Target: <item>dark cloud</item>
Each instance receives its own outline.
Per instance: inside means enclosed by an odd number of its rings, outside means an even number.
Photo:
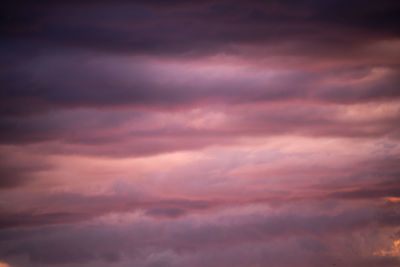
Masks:
[[[14,169],[8,168],[2,166],[2,168],[0,168],[0,177],[1,175],[0,182],[0,188],[10,188],[17,187],[26,183],[26,182],[30,180],[26,177],[21,176],[21,172],[18,168]]]
[[[2,30],[5,40],[0,49],[5,60],[2,64],[2,114],[17,115],[63,107],[90,106],[148,106],[169,107],[205,101],[241,102],[259,100],[312,99],[338,103],[348,103],[398,98],[398,71],[394,71],[382,80],[357,86],[345,84],[339,86],[325,85],[316,88],[308,83],[324,73],[300,73],[294,77],[290,75],[279,76],[280,84],[265,81],[259,84],[252,84],[246,76],[236,80],[216,80],[208,84],[198,84],[207,76],[189,78],[175,77],[175,81],[158,80],[161,73],[151,66],[138,64],[130,69],[128,64],[116,61],[98,60],[99,55],[131,55],[161,58],[166,55],[175,59],[190,59],[203,56],[223,53],[241,57],[252,57],[254,61],[269,61],[271,56],[280,57],[283,62],[288,58],[304,58],[299,62],[306,61],[326,62],[354,59],[352,64],[369,60],[368,65],[399,68],[392,54],[383,56],[381,49],[370,51],[368,47],[377,43],[398,38],[398,18],[394,15],[400,8],[396,0],[382,3],[369,3],[334,1],[320,3],[316,1],[276,1],[265,3],[257,1],[244,2],[234,1],[187,2],[178,1],[163,5],[158,1],[148,3],[143,1],[129,2],[90,1],[65,3],[44,1],[35,3],[25,2],[7,4],[2,14]],[[242,47],[258,47],[252,56]]]
[[[23,255],[28,255],[31,263],[54,264],[93,263],[100,259],[110,262],[118,262],[122,263],[124,259],[129,258],[140,266],[139,262],[147,260],[159,253],[168,250],[182,260],[188,260],[191,266],[197,266],[196,255],[202,256],[205,262],[213,263],[208,251],[218,249],[221,254],[219,266],[225,266],[225,261],[229,261],[236,257],[239,262],[247,261],[252,258],[243,254],[249,245],[253,251],[261,250],[269,256],[257,258],[261,263],[272,262],[277,266],[289,266],[300,259],[309,258],[317,267],[320,260],[317,254],[330,261],[339,260],[332,253],[332,247],[337,237],[352,238],[353,249],[357,251],[352,257],[347,256],[343,247],[341,262],[347,262],[353,260],[367,262],[366,258],[371,257],[372,263],[365,265],[358,263],[351,266],[379,266],[378,262],[386,262],[387,266],[392,266],[396,261],[389,256],[365,256],[362,252],[362,246],[356,248],[353,243],[358,242],[362,243],[363,239],[346,236],[350,233],[361,232],[368,236],[368,226],[385,221],[376,209],[348,209],[336,214],[301,214],[300,210],[293,212],[281,210],[279,213],[267,214],[260,212],[244,215],[217,216],[200,224],[195,222],[197,218],[187,218],[174,221],[167,220],[163,221],[141,219],[129,224],[109,224],[97,223],[75,227],[56,227],[44,229],[31,229],[24,239],[18,238],[18,232],[11,230],[3,230],[0,234],[7,236],[7,241],[0,242],[2,248],[7,244],[7,248],[1,250],[4,257]],[[284,254],[288,253],[288,248],[293,258],[284,260],[274,257],[274,253]],[[229,254],[230,250],[237,251],[238,257]],[[183,262],[176,265],[185,266]],[[175,257],[168,259],[173,261]]]
[[[398,183],[397,187],[393,187],[381,189],[382,188],[374,189],[370,189],[370,188],[354,190],[349,191],[339,192],[331,194],[332,198],[333,197],[348,199],[371,199],[375,198],[392,197],[400,197],[399,188],[400,190],[400,186]]]
[[[146,215],[159,218],[176,218],[189,213],[209,210],[222,204],[217,201],[192,200],[184,199],[159,199],[145,198],[136,196],[123,194],[113,195],[100,195],[88,196],[72,193],[60,193],[58,194],[48,194],[44,196],[37,196],[31,199],[30,205],[25,207],[23,212],[16,212],[7,207],[3,207],[0,211],[0,229],[34,227],[38,227],[47,225],[70,224],[91,220],[111,213],[126,213],[144,210]],[[44,203],[48,203],[44,209]]]
[[[53,166],[48,162],[44,159],[21,158],[14,156],[14,157],[4,152],[0,154],[0,190],[4,189],[8,189],[17,188],[22,186],[28,184],[36,179],[38,173],[42,171],[50,170]]]
[[[146,211],[146,214],[150,216],[161,217],[166,217],[175,218],[184,215],[186,212],[187,211],[177,208],[154,208]]]
[[[295,70],[280,70],[272,72],[268,69],[244,67],[216,66],[215,69],[192,65],[188,63],[158,62],[153,59],[112,57],[62,51],[50,51],[31,59],[24,58],[19,62],[6,66],[1,79],[4,87],[1,92],[2,100],[2,116],[10,117],[55,110],[81,107],[100,108],[123,108],[176,110],[200,105],[204,103],[228,103],[232,104],[289,101],[300,101],[343,104],[366,103],[376,101],[392,101],[399,98],[398,82],[399,70],[387,67],[372,67],[360,73],[359,67],[345,67],[341,70],[317,71]],[[6,119],[3,128],[8,127]],[[214,73],[221,73],[217,77]]]
[[[342,42],[345,36],[335,37],[331,32],[354,28],[359,31],[378,36],[398,36],[399,32],[396,26],[400,23],[396,15],[400,8],[397,1],[374,2],[368,3],[357,1],[326,1],[322,3],[315,1],[274,1],[270,2],[250,1],[205,1],[174,1],[164,4],[159,1],[117,1],[103,1],[99,2],[85,1],[63,3],[41,1],[33,3],[28,2],[7,5],[3,15],[3,31],[8,37],[39,40],[64,46],[74,46],[111,51],[130,51],[136,53],[186,53],[198,50],[209,51],[223,50],[226,43],[250,43],[268,41],[285,40],[301,37],[328,43],[330,41]]]

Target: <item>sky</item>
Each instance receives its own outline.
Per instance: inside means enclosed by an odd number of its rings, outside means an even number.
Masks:
[[[400,16],[400,2],[395,0],[366,1],[356,0],[245,1],[231,0],[148,0],[136,1],[114,0],[28,1],[14,0],[2,5],[0,13],[0,85],[0,267],[204,267],[314,267],[326,266],[349,267],[400,267]]]

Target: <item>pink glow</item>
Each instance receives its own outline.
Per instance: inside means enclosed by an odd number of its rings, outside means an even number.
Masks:
[[[80,267],[230,266],[318,267],[322,266],[387,267],[400,265],[400,89],[400,38],[395,16],[400,6],[394,1],[375,3],[352,1],[298,2],[212,1],[116,1],[48,2],[9,4],[5,6],[2,34],[5,40],[0,49],[3,58],[1,79],[0,132],[0,267],[36,267],[57,266]]]

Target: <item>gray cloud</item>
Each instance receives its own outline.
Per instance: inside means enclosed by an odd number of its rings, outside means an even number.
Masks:
[[[174,257],[167,259],[172,265],[183,266],[189,264],[193,266],[206,262],[214,266],[228,266],[230,261],[237,261],[237,266],[255,260],[260,264],[271,262],[276,266],[289,266],[297,261],[312,261],[313,266],[327,260],[338,265],[353,262],[353,266],[379,266],[379,262],[385,266],[394,266],[398,261],[391,257],[365,255],[361,247],[353,247],[362,254],[346,255],[345,250],[336,255],[332,251],[336,237],[351,238],[348,233],[364,232],[369,235],[369,231],[377,224],[383,226],[396,226],[388,222],[388,217],[400,216],[389,211],[382,215],[378,209],[348,209],[334,214],[325,214],[316,212],[312,214],[303,214],[299,205],[296,212],[281,210],[272,214],[260,212],[247,214],[213,216],[198,225],[194,216],[172,221],[141,219],[129,224],[109,224],[98,223],[75,226],[60,226],[49,228],[25,230],[24,238],[20,238],[23,232],[12,230],[4,230],[0,232],[1,236],[6,238],[1,243],[2,258],[27,254],[32,264],[89,264],[98,260],[119,263],[123,266],[123,262],[129,258],[134,262],[140,263],[151,261],[152,256],[172,249]],[[282,257],[290,252],[292,257],[288,258]],[[209,252],[220,250],[217,255]],[[249,250],[261,252],[253,254]],[[364,242],[356,239],[352,242]],[[338,258],[342,252],[344,258]],[[300,266],[307,266],[305,262]],[[199,262],[200,258],[205,259]]]

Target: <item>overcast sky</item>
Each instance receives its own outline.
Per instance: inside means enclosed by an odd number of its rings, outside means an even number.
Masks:
[[[205,267],[319,267],[323,266],[352,267],[400,267],[400,1],[325,0],[281,1],[178,0],[24,1],[15,0],[2,5],[0,13],[0,82],[0,267]]]

